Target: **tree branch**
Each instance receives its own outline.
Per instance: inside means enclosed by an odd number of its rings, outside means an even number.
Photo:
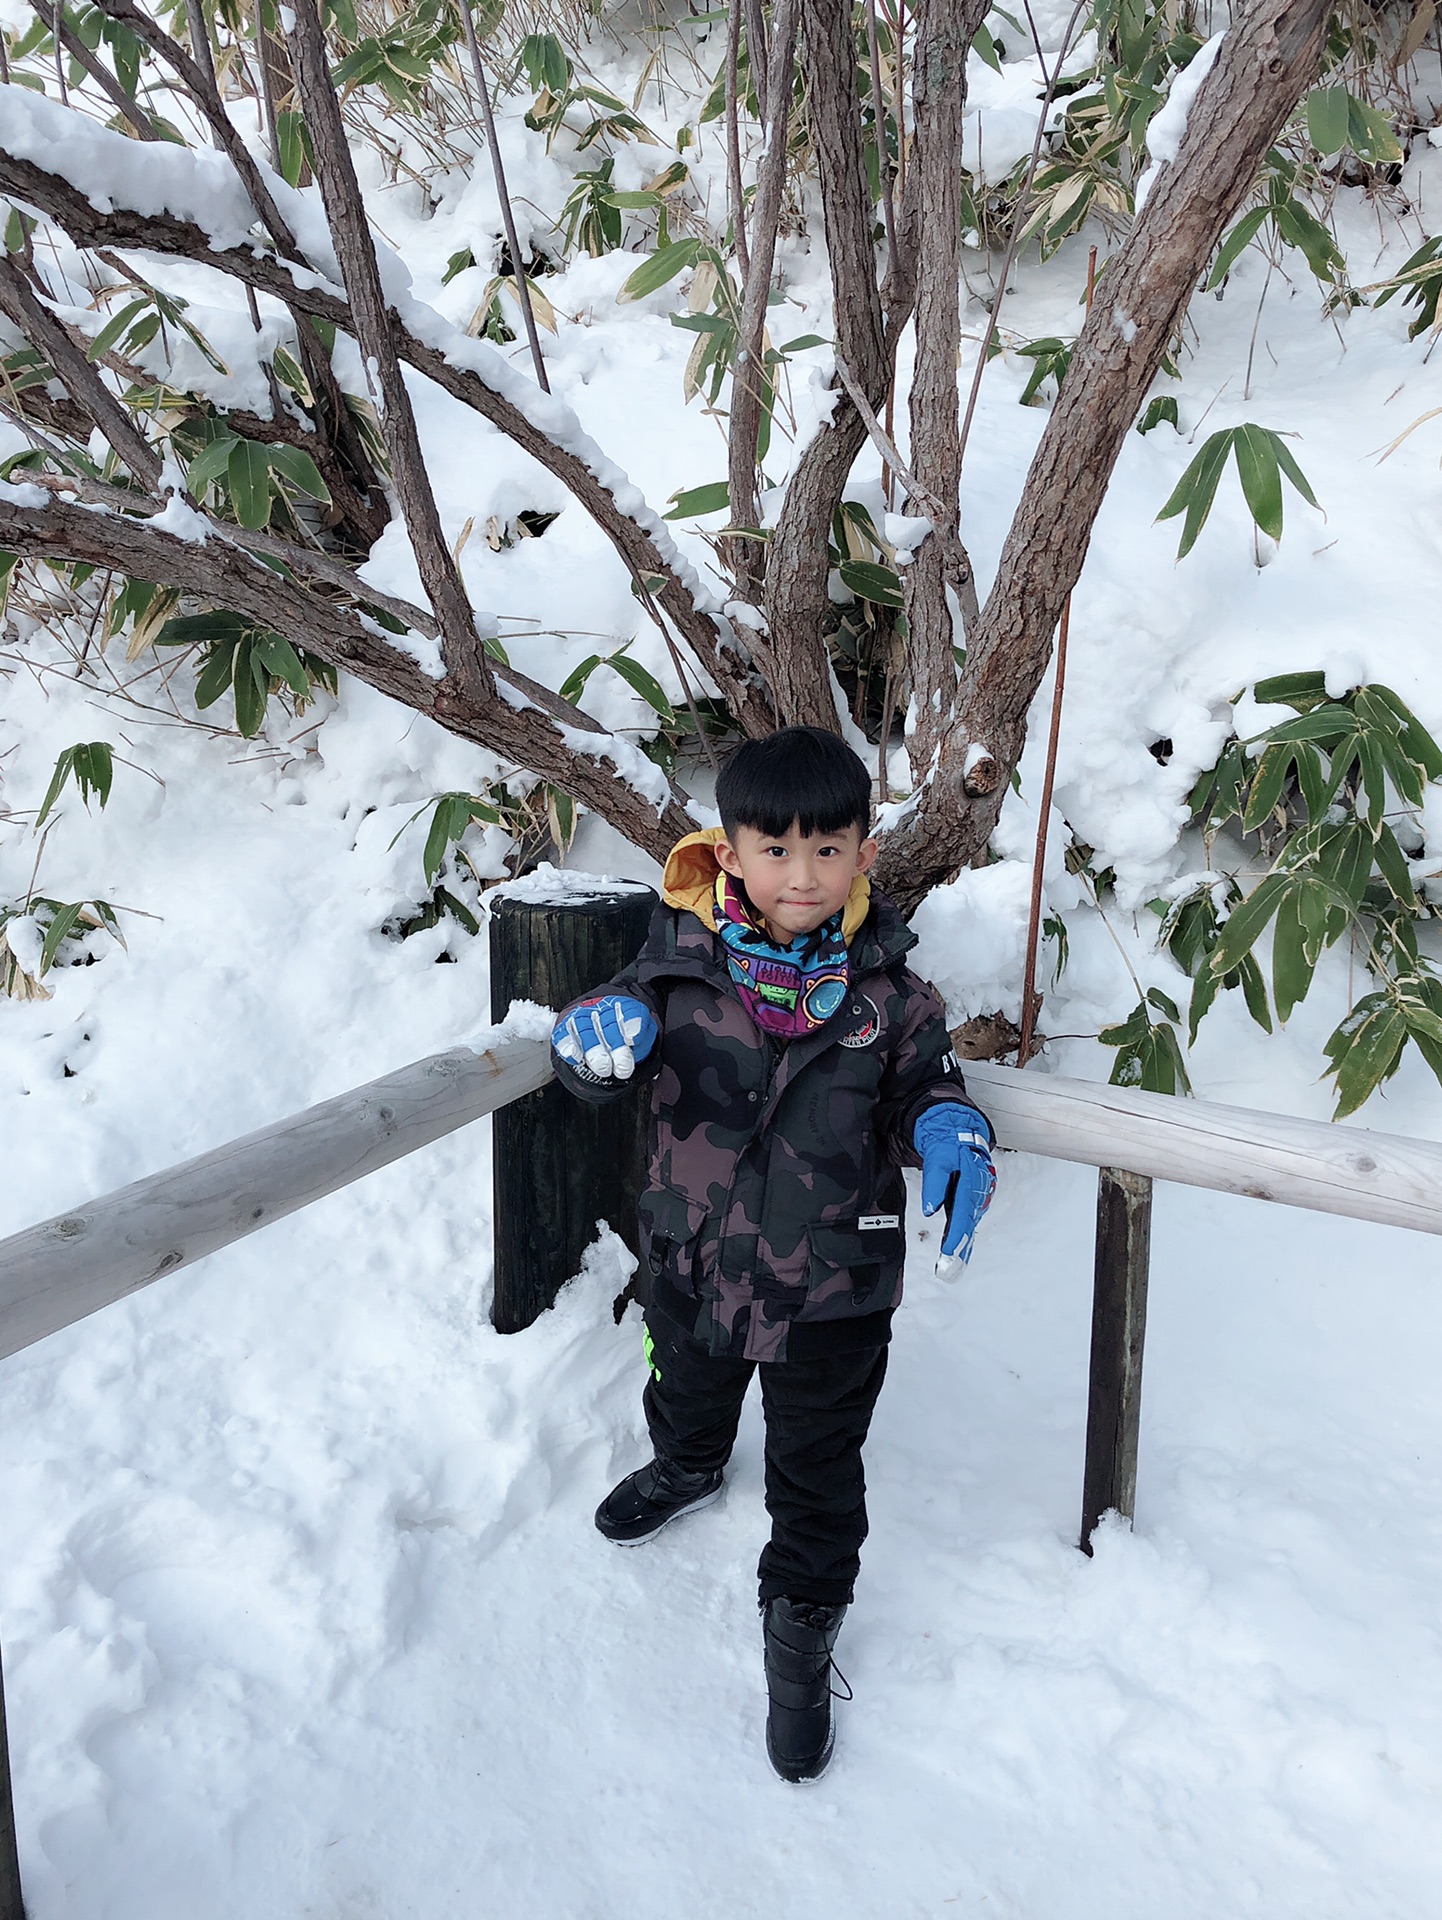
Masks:
[[[742,304],[733,369],[728,444],[730,517],[733,525],[759,527],[761,514],[757,484],[757,460],[766,374],[762,361],[766,314],[786,175],[798,0],[775,0],[766,96],[772,104],[753,208],[750,259],[744,271]],[[739,592],[754,602],[759,600],[764,580],[764,551],[755,540],[739,540],[732,543]]]
[[[473,701],[492,693],[491,676],[456,562],[446,544],[391,329],[390,314],[337,99],[330,76],[323,33],[314,0],[295,0],[294,40],[297,82],[311,134],[314,166],[349,301],[356,339],[378,385],[383,403],[382,423],[395,486],[423,584],[438,621],[447,674]]]
[[[829,0],[802,0],[804,63],[822,199],[837,347],[875,413],[883,405],[890,379],[890,360],[875,272],[874,211],[867,193],[860,132],[861,105],[850,10]],[[820,428],[797,462],[767,558],[766,595],[777,709],[783,720],[837,729],[825,640],[829,529],[866,430],[852,403],[842,394],[836,402],[831,421]]]
[[[918,198],[918,218],[926,239],[917,264],[915,364],[910,394],[911,456],[916,475],[940,510],[925,509],[933,523],[904,574],[908,621],[907,663],[915,724],[910,746],[917,773],[930,766],[935,748],[952,723],[957,680],[948,585],[958,593],[969,632],[979,612],[970,562],[959,539],[960,449],[958,419],[957,351],[960,335],[960,218],[957,155],[961,152],[966,60],[973,36],[988,11],[989,0],[922,0],[914,46],[912,177]]]
[[[448,730],[536,773],[586,804],[659,860],[695,823],[656,769],[645,767],[658,799],[634,786],[636,749],[615,739],[589,717],[515,671],[497,673],[502,697],[477,703],[449,683],[432,679],[412,656],[376,637],[357,608],[286,580],[227,539],[187,540],[135,518],[55,499],[40,507],[24,504],[18,487],[0,498],[0,547],[28,560],[81,562],[154,582],[228,608],[284,635],[412,709],[429,714]]]
[[[28,341],[40,349],[73,401],[87,413],[119,458],[141,484],[154,493],[158,489],[162,467],[161,457],[140,432],[127,411],[105,385],[98,370],[57,315],[43,302],[10,254],[0,254],[0,308]]]
[[[939,763],[908,818],[887,836],[879,871],[906,911],[985,848],[1025,737],[1025,716],[1050,658],[1052,635],[1068,594],[1079,579],[1094,524],[1119,453],[1207,260],[1253,183],[1257,168],[1319,70],[1329,8],[1326,0],[1255,0],[1232,26],[1191,107],[1176,159],[1159,167],[1153,189],[1124,246],[1106,269],[1032,464],[1001,555],[997,578],[970,645],[957,701],[960,717],[942,744]]]
[[[422,340],[393,316],[394,339],[401,358],[511,439],[563,484],[606,535],[632,576],[660,578],[654,599],[727,698],[732,711],[748,734],[763,735],[775,724],[770,699],[729,637],[697,602],[689,584],[651,533],[619,506],[611,489],[582,458],[535,424],[529,413],[492,387],[472,368],[453,364],[443,350]],[[298,277],[273,255],[258,247],[216,248],[203,228],[167,213],[145,215],[117,205],[102,213],[61,175],[0,149],[0,189],[57,222],[79,247],[94,250],[105,246],[155,252],[220,270],[274,298],[299,315],[316,317],[354,334],[355,323],[345,302],[327,290],[310,268]],[[428,314],[432,334],[446,325]],[[456,334],[455,345],[469,349],[474,344]]]

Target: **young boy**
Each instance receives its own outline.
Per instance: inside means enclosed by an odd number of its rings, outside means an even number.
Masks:
[[[766,1747],[775,1771],[792,1782],[819,1776],[831,1756],[830,1657],[852,1591],[867,1530],[861,1450],[885,1372],[891,1318],[902,1294],[904,1165],[923,1166],[923,1211],[950,1207],[944,1251],[966,1255],[993,1188],[989,1122],[967,1101],[937,996],[902,964],[916,938],[871,882],[870,779],[862,761],[834,734],[797,726],[740,746],[725,763],[716,790],[724,827],[687,836],[672,851],[645,948],[617,979],[561,1014],[552,1041],[559,1078],[584,1100],[614,1098],[634,1077],[652,1081],[650,1169],[640,1208],[647,1383],[643,1403],[656,1457],[613,1489],[595,1515],[602,1534],[630,1546],[718,1497],[750,1377],[760,1368],[766,1429],[765,1492],[773,1529],[759,1564],[769,1701]]]

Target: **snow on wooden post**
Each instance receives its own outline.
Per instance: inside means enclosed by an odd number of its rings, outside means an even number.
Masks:
[[[553,1304],[563,1283],[576,1273],[602,1219],[635,1249],[636,1209],[643,1172],[648,1102],[639,1088],[603,1106],[588,1106],[553,1084],[499,1109],[494,1122],[494,1220],[495,1284],[492,1321],[503,1334],[522,1330]],[[492,1018],[503,1019],[514,999],[534,1000],[557,1009],[616,975],[634,958],[643,943],[656,894],[637,883],[594,880],[578,874],[533,876],[492,896],[490,930]]]
[[[1099,1171],[1093,1309],[1081,1536],[1079,1545],[1089,1555],[1091,1535],[1103,1514],[1114,1510],[1130,1521],[1134,1519],[1151,1222],[1152,1180],[1147,1176],[1112,1168]]]
[[[3,1690],[3,1673],[0,1673],[0,1920],[25,1920],[20,1881]]]

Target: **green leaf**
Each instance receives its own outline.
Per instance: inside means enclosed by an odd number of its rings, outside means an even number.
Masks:
[[[198,500],[211,487],[227,475],[230,456],[233,449],[239,443],[237,435],[223,432],[209,442],[189,465],[187,471],[187,480],[190,491]]]
[[[1402,161],[1403,153],[1388,117],[1350,93],[1347,97],[1348,113],[1347,141],[1358,157],[1373,164],[1394,165]]]
[[[663,516],[667,521],[698,517],[729,508],[729,483],[723,480],[687,490],[678,490],[670,496],[671,510]]]
[[[271,472],[270,449],[252,441],[237,439],[228,456],[227,475],[233,509],[240,524],[249,529],[262,529],[268,524],[271,508]]]
[[[1161,1012],[1171,1021],[1175,1023],[1180,1022],[1181,1014],[1175,1002],[1159,988],[1155,987],[1148,989],[1145,998],[1154,1009]]]
[[[307,166],[314,165],[308,126],[302,113],[291,110],[279,110],[276,115],[276,142],[281,174],[289,186],[298,187]]]
[[[627,655],[619,654],[612,656],[607,664],[645,700],[665,723],[671,723],[675,717],[672,706],[659,683],[650,673]]]
[[[1327,1041],[1324,1050],[1331,1064],[1328,1070],[1335,1080],[1339,1098],[1332,1118],[1340,1119],[1356,1111],[1386,1078],[1396,1070],[1408,1030],[1404,1016],[1385,994],[1374,994],[1360,1001]]]
[[[329,503],[331,494],[310,454],[299,448],[281,444],[269,448],[271,467],[277,470],[301,492],[318,502]]]
[[[204,710],[215,703],[232,684],[236,649],[236,643],[220,642],[208,652],[198,673],[195,688],[195,698],[198,709]]]
[[[1257,763],[1242,823],[1244,832],[1254,831],[1271,815],[1281,796],[1286,777],[1293,763],[1294,747],[1287,743],[1274,743],[1266,748]]]
[[[1217,257],[1205,286],[1205,291],[1214,291],[1226,278],[1240,255],[1255,238],[1262,225],[1272,212],[1270,204],[1264,204],[1243,215],[1222,242]]]
[[[837,569],[843,584],[856,596],[867,601],[887,608],[898,609],[904,606],[904,597],[899,577],[893,569],[875,562],[856,560],[843,560]]]
[[[999,74],[1002,70],[1000,58],[992,35],[984,23],[976,27],[971,44],[972,50],[990,67]]]
[[[446,269],[442,276],[441,285],[447,284],[460,273],[477,264],[474,253],[470,246],[452,253],[449,257]]]
[[[62,751],[56,761],[53,774],[34,824],[36,831],[43,825],[72,771],[76,750],[73,746]]]
[[[602,657],[598,654],[593,654],[580,663],[565,680],[559,690],[560,698],[574,704],[578,701],[591,675],[601,663]]]
[[[55,913],[46,932],[42,948],[39,971],[41,979],[48,972],[63,940],[71,933],[80,917],[84,902],[62,904]]]
[[[113,750],[108,742],[96,741],[76,746],[74,750],[74,772],[83,799],[88,808],[91,790],[97,793],[102,811],[107,804],[113,782]]]
[[[784,356],[814,347],[833,344],[825,337],[814,334],[804,334],[786,342],[777,350],[780,356]]]
[[[1157,516],[1159,522],[1185,513],[1184,529],[1177,555],[1178,559],[1185,557],[1195,543],[1209,515],[1223,468],[1232,445],[1235,429],[1222,429],[1210,436],[1187,467],[1172,494]]]
[[[462,804],[467,796],[448,792],[437,799],[423,853],[423,868],[427,885],[433,884],[439,872],[451,842],[461,837],[470,817]]]
[[[176,616],[165,622],[155,637],[154,646],[179,646],[199,643],[212,644],[238,641],[248,629],[249,623],[231,611],[215,610],[203,614],[188,616]]]
[[[662,197],[657,193],[647,190],[633,190],[608,193],[602,197],[605,205],[624,210],[639,210],[655,208],[662,203]]]
[[[1377,836],[1373,850],[1377,867],[1393,896],[1407,912],[1416,912],[1418,902],[1406,859],[1392,829],[1384,822]]]
[[[1309,95],[1306,104],[1306,116],[1308,136],[1314,148],[1325,157],[1336,154],[1348,143],[1350,97],[1345,86],[1335,85],[1316,89]]]
[[[1175,430],[1180,431],[1178,408],[1175,395],[1155,395],[1150,401],[1137,424],[1137,431],[1144,436],[1164,422],[1171,424]]]
[[[1199,1024],[1211,1007],[1222,984],[1221,977],[1204,968],[1195,978],[1188,1012],[1188,1045],[1195,1045]],[[1255,962],[1250,959],[1243,964],[1255,967]]]
[[[1304,711],[1327,698],[1325,676],[1320,672],[1305,672],[1274,676],[1258,681],[1253,688],[1254,696],[1259,704],[1287,704]]]
[[[293,694],[303,699],[309,693],[310,683],[300,659],[291,643],[279,634],[271,632],[257,634],[255,642],[256,657],[260,660],[266,673],[285,682]]]
[[[232,683],[237,728],[245,739],[253,738],[261,731],[267,703],[268,692],[263,665],[258,658],[255,640],[247,638],[239,643],[234,653]]]
[[[702,242],[695,238],[687,238],[661,248],[651,255],[627,279],[616,296],[619,303],[627,303],[641,298],[659,289],[696,261]]]
[[[87,355],[91,361],[96,361],[111,349],[132,323],[150,308],[151,302],[148,296],[133,301],[111,317],[90,342]]]
[[[1232,912],[1223,926],[1209,964],[1212,970],[1221,976],[1230,973],[1240,965],[1279,906],[1290,876],[1278,872],[1267,876]]]
[[[1245,1002],[1253,1021],[1269,1034],[1273,1031],[1265,982],[1259,965],[1254,956],[1248,955],[1241,964],[1239,971]]]
[[[1274,540],[1280,540],[1283,526],[1283,510],[1280,473],[1272,435],[1252,424],[1244,424],[1235,431],[1234,453],[1245,500],[1256,524]]]

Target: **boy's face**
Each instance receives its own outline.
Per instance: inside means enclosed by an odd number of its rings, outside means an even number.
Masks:
[[[794,821],[787,833],[777,838],[740,824],[716,846],[717,859],[726,872],[742,882],[752,902],[780,944],[816,929],[843,906],[855,875],[868,872],[878,853],[877,843],[853,825],[834,833],[803,835]]]

